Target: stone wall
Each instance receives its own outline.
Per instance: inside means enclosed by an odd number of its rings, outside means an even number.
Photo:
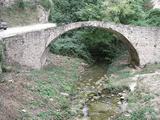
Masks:
[[[95,21],[89,21],[87,22],[81,22],[73,23],[59,27],[55,28],[51,33],[51,39],[49,39],[48,44],[49,45],[51,41],[66,32],[71,30],[76,29],[83,27],[90,27],[101,28],[106,29],[106,31],[113,33],[119,38],[123,41],[122,42],[128,46],[128,50],[131,56],[131,63],[135,63],[137,65],[143,66],[147,64],[160,63],[160,28],[152,27],[143,27],[128,25],[117,24],[105,22]]]
[[[152,0],[153,8],[156,9],[156,8],[160,9],[160,0]]]
[[[130,63],[139,66],[143,66],[147,64],[160,63],[160,28],[152,27],[143,27],[126,25],[110,23],[106,22],[96,21],[88,21],[84,22],[79,22],[61,26],[59,27],[53,27],[53,25],[46,27],[48,28],[40,29],[38,30],[33,27],[31,30],[32,31],[15,33],[14,34],[10,33],[10,35],[6,35],[8,34],[7,30],[5,37],[2,33],[2,38],[5,43],[6,49],[5,53],[6,57],[6,61],[10,64],[14,64],[17,63],[23,66],[27,66],[33,68],[40,69],[45,63],[47,52],[48,45],[58,37],[66,32],[83,27],[89,27],[102,28],[106,30],[108,32],[114,33],[122,42],[128,46],[128,50],[130,54],[130,59],[131,57]],[[24,29],[22,28],[21,32]]]
[[[0,76],[2,72],[2,58],[3,54],[2,56],[3,52],[3,45],[1,41],[0,42]]]

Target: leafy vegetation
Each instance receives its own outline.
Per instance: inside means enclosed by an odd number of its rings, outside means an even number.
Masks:
[[[15,4],[14,9],[10,8],[2,13],[2,16],[10,16],[10,14],[16,15],[15,11],[22,11],[15,17],[20,18],[25,18],[31,11],[34,17],[35,16],[35,10],[29,11],[26,13],[21,14],[24,9],[31,8],[35,8],[35,4],[41,4],[45,9],[50,11],[50,16],[49,18],[50,22],[54,22],[60,25],[69,23],[73,22],[93,20],[108,21],[125,24],[130,24],[142,26],[159,26],[160,24],[159,18],[160,14],[159,9],[152,10],[150,6],[146,6],[151,0],[125,0],[121,1],[117,0],[83,0],[79,1],[71,0],[41,0],[33,5],[29,4],[31,2],[19,1]],[[116,49],[119,45],[124,43],[116,42],[120,40],[112,35],[114,34],[109,33],[104,30],[92,28],[88,29],[84,28],[85,29],[81,29],[74,31],[72,31],[63,35],[54,43],[53,42],[50,46],[52,53],[67,55],[71,56],[71,55],[80,57],[86,60],[90,63],[97,60],[99,58],[105,60],[109,63],[122,51],[122,53],[124,49],[119,48],[121,49]],[[22,23],[20,24],[28,23],[30,21],[36,22],[35,18],[31,16],[26,19],[22,21],[15,20],[9,17],[9,18],[3,20],[9,21],[9,26],[11,22],[12,23]],[[11,12],[5,12],[9,10]],[[95,52],[96,49],[96,54]]]
[[[82,58],[87,61],[89,62],[93,61],[91,60],[91,56],[85,44],[83,42],[82,44],[80,40],[76,38],[71,38],[67,37],[65,38],[58,38],[60,39],[55,42],[56,43],[51,43],[50,48],[51,52],[63,55],[71,55],[73,56]]]
[[[160,26],[160,9],[153,9],[155,10],[150,10],[147,15],[146,18],[146,20],[147,24],[155,26]]]
[[[117,0],[89,0],[85,1],[65,0],[61,1],[57,0],[53,0],[53,8],[51,8],[50,20],[51,22],[55,22],[59,24],[65,24],[73,22],[93,20],[108,21],[125,24],[130,24],[142,26],[158,26],[160,23],[159,18],[160,14],[159,10],[154,9],[156,10],[149,9],[151,8],[145,5],[148,4],[149,0],[125,0],[121,1]],[[99,58],[103,60],[105,60],[109,63],[111,63],[114,58],[121,52],[125,50],[117,46],[125,46],[120,42],[116,42],[120,40],[119,39],[114,37],[114,35],[105,31],[105,30],[90,28],[91,29],[85,28],[84,29],[80,29],[76,31],[72,31],[60,37],[56,42],[51,44],[51,50],[53,53],[60,54],[77,56],[82,58],[88,61],[96,61],[98,57]],[[116,48],[118,47],[119,49]]]
[[[49,20],[52,22],[55,22],[61,25],[73,22],[93,20],[108,21],[125,24],[129,24],[143,26],[160,26],[160,10],[157,9],[153,10],[145,6],[145,5],[148,0],[105,0],[76,0],[41,0],[40,3],[42,6],[51,11]],[[29,112],[27,113],[22,112],[23,118],[21,119],[34,119],[43,120],[47,119],[64,120],[68,119],[75,114],[71,112],[69,108],[70,102],[69,98],[61,95],[60,92],[64,92],[70,94],[74,93],[74,81],[78,80],[78,67],[80,62],[77,58],[74,62],[66,61],[66,65],[67,64],[72,66],[54,67],[43,70],[37,71],[33,71],[28,75],[33,83],[32,85],[26,87],[33,95],[38,97],[33,99],[26,105]],[[113,34],[109,33],[105,30],[101,29],[89,28],[82,28],[75,31],[71,31],[59,37],[55,42],[51,43],[50,48],[51,52],[58,54],[73,56],[82,58],[91,63],[94,61],[104,61],[109,64],[122,52],[123,54],[126,49],[121,41]],[[107,84],[105,88],[114,93],[118,91],[123,91],[124,89],[128,89],[128,83],[127,79],[135,75],[134,71],[123,70],[128,65],[124,65],[113,67],[109,66],[108,73],[113,75]],[[130,117],[121,116],[118,120],[136,120],[140,118],[144,120],[146,119],[146,114],[150,113],[153,120],[155,119],[155,112],[150,106],[146,106],[140,109],[135,108],[133,112]],[[26,2],[22,1],[18,1],[13,8],[9,8],[5,9],[10,12],[2,12],[3,17],[6,13],[8,17],[10,15],[15,15],[15,12],[20,11],[18,15],[13,17],[21,17],[26,18],[27,15],[22,12],[29,7],[32,7]],[[143,96],[137,91],[129,96],[129,100],[130,104],[135,106],[135,107],[139,106],[138,100],[143,100],[141,101],[148,102],[155,97],[149,94]],[[146,68],[139,73],[151,72],[154,69],[150,69]],[[38,112],[33,115],[31,110],[37,110]],[[34,9],[28,13],[32,12],[32,15],[35,16]],[[2,56],[0,53],[0,65],[2,62]],[[10,17],[6,18],[11,21]],[[159,68],[159,64],[155,66]],[[30,20],[25,19],[25,22]],[[23,20],[19,22],[23,22]],[[1,54],[1,47],[0,52]]]
[[[144,74],[155,73],[156,70],[160,68],[159,64],[155,65],[150,65],[146,66],[143,70],[139,71],[132,71],[134,70],[129,68],[125,65],[123,65],[117,64],[118,60],[115,60],[114,63],[111,64],[108,69],[109,79],[107,83],[106,84],[106,90],[112,93],[112,94],[123,93],[124,91],[125,90],[128,95],[127,94],[128,104],[128,109],[132,111],[129,116],[125,116],[125,112],[124,114],[117,115],[116,119],[114,120],[145,120],[149,119],[154,120],[158,120],[157,116],[157,112],[156,112],[154,107],[153,106],[153,101],[157,96],[157,94],[152,92],[148,90],[148,86],[145,90],[145,85],[139,81],[142,78],[140,77],[139,77],[137,81],[137,85],[135,90],[131,92],[129,92],[129,85],[134,81],[134,77],[143,75]],[[147,80],[147,76],[145,80],[144,78],[144,81]],[[141,86],[139,85],[142,84]]]
[[[132,113],[130,117],[122,116],[116,119],[117,120],[145,120],[149,119],[153,120],[157,120],[155,116],[156,116],[156,114],[153,108],[149,107],[146,107],[138,109]],[[148,119],[146,116],[148,113],[150,116]]]
[[[47,10],[51,9],[53,6],[53,4],[51,0],[40,0],[39,3],[41,5]]]
[[[113,56],[114,51],[116,51],[114,47],[109,45],[110,39],[114,39],[111,34],[106,34],[108,33],[104,30],[100,30],[92,28],[88,29],[89,28],[84,28],[76,31],[72,31],[60,37],[55,43],[51,43],[51,50],[53,53],[67,55],[71,55],[82,58],[91,63],[101,56],[102,55],[104,59],[107,55],[109,56]],[[89,20],[102,20],[103,14],[101,10],[101,0],[86,0],[79,1],[69,0],[59,1],[53,0],[54,6],[51,10],[50,20],[53,22],[60,23],[58,24],[67,23],[80,21]],[[114,50],[112,51],[105,49],[108,48]],[[110,62],[111,61],[109,57],[106,59]],[[107,46],[104,48],[105,44]],[[96,56],[94,55],[99,55],[100,56]]]
[[[69,119],[75,114],[71,112],[70,107],[70,100],[69,96],[65,96],[60,93],[66,93],[69,95],[73,94],[75,89],[74,82],[78,80],[78,68],[82,61],[82,60],[74,58],[75,59],[69,60],[72,58],[64,57],[64,61],[63,66],[56,66],[47,68],[43,70],[38,71],[36,70],[31,71],[28,76],[32,82],[26,89],[30,91],[30,92],[39,99],[33,99],[29,101],[28,102],[26,106],[29,111],[35,110],[39,110],[39,112],[38,113],[33,115],[31,112],[28,112],[27,115],[23,116],[23,119],[31,119],[46,120],[50,119],[59,120],[64,120]]]

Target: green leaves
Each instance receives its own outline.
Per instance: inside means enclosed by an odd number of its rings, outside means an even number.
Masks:
[[[71,0],[53,0],[54,6],[53,5],[53,10],[51,12],[50,20],[59,23],[67,23],[79,21],[90,20],[102,20],[103,16],[102,5],[102,1],[104,0],[83,0],[79,1]]]
[[[52,0],[41,0],[39,1],[42,6],[47,10],[51,9],[52,6],[53,8],[53,5]]]
[[[129,24],[130,22],[131,21],[136,20],[142,17],[144,13],[143,12],[143,7],[144,1],[142,0],[125,0],[121,1],[117,0],[114,1],[110,0],[108,1],[106,0],[104,3],[106,9],[105,10],[105,14],[107,15],[106,19],[110,21],[113,21],[117,23]]]
[[[51,44],[50,47],[51,52],[52,52],[56,54],[68,55],[82,58],[89,62],[93,61],[91,60],[91,56],[85,44],[80,41],[80,40],[76,38],[76,36],[70,38],[69,37],[59,38],[56,42]]]
[[[154,10],[146,9],[145,4],[149,0],[93,0],[83,0],[79,1],[73,0],[52,0],[53,2],[53,6],[51,11],[50,20],[53,22],[60,23],[68,23],[80,21],[98,20],[101,21],[108,21],[125,24],[132,24],[142,26],[146,26],[150,25],[155,26],[160,26],[160,11],[158,10]],[[77,31],[72,31],[62,36],[54,43],[51,44],[51,51],[58,54],[68,55],[72,55],[78,57],[80,57],[88,61],[89,61],[95,57],[95,55],[99,53],[103,53],[100,55],[109,61],[110,61],[122,50],[117,46],[122,46],[120,42],[118,42],[117,38],[113,37],[113,35],[108,33],[104,30],[91,28],[92,29],[88,29],[84,28],[86,29],[81,29]],[[96,50],[96,54],[93,52]]]
[[[148,16],[147,15],[146,20],[149,25],[156,26],[160,26],[160,9],[153,9],[155,10],[150,10]]]
[[[80,11],[76,12],[77,16],[79,16],[80,19],[84,21],[91,20],[102,20],[102,19],[104,16],[102,9],[101,4],[95,4],[97,5],[93,4],[86,4],[86,5],[83,10],[82,8]]]

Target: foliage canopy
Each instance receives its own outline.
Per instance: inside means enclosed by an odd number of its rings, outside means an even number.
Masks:
[[[142,26],[160,26],[160,10],[156,9],[154,10],[147,6],[146,5],[151,1],[149,0],[121,0],[123,1],[117,0],[83,0],[79,1],[73,0],[52,0],[53,4],[51,8],[50,21],[55,22],[59,24],[65,24],[73,22],[93,20],[108,21],[124,24],[130,24]],[[83,28],[85,29],[80,29],[76,31],[72,31],[61,36],[56,42],[51,44],[51,51],[58,54],[60,53],[63,54],[70,54],[76,56],[82,57],[88,61],[88,60],[93,58],[95,54],[95,50],[104,54],[100,56],[105,58],[108,57],[108,59],[112,60],[120,50],[121,49],[116,50],[121,43],[116,40],[113,34],[108,33],[104,30],[96,29],[93,28],[89,29]],[[104,45],[107,47],[102,47]]]

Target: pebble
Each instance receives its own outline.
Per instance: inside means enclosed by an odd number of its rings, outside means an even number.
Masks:
[[[122,93],[118,93],[119,97],[120,96],[124,95]]]
[[[131,115],[127,113],[125,114],[124,115],[124,116],[129,117]]]
[[[132,109],[131,111],[129,108],[128,113],[132,113]]]
[[[91,99],[92,103],[94,100],[95,99]]]
[[[14,83],[14,80],[8,80],[9,83]]]
[[[70,95],[67,93],[66,93],[61,92],[60,94],[67,97]]]
[[[52,98],[49,99],[50,101],[54,101],[54,99]]]
[[[119,101],[116,103],[119,105],[122,103]]]
[[[94,96],[93,99],[98,100],[100,97],[101,96]]]
[[[24,109],[22,109],[22,112],[28,112]]]
[[[88,86],[90,86],[90,83],[85,84]]]
[[[126,91],[123,91],[123,93],[126,93]]]
[[[136,86],[137,86],[137,83],[135,82],[132,83],[131,84],[130,82],[129,87],[132,93],[134,91]]]
[[[93,87],[92,85],[91,88],[95,89],[94,85]]]
[[[100,96],[103,98],[106,96],[104,94]]]
[[[105,73],[104,78],[108,79],[108,77]]]

